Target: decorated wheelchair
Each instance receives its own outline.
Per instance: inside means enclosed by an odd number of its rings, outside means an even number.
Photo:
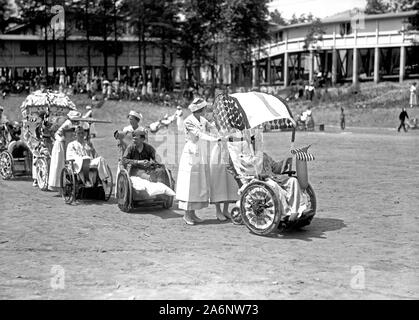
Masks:
[[[118,141],[118,146],[121,156],[118,162],[118,170],[116,182],[116,196],[119,209],[124,212],[130,212],[139,207],[146,206],[156,206],[160,205],[166,209],[170,209],[173,205],[175,192],[173,192],[175,183],[170,170],[164,164],[158,163],[152,163],[145,168],[139,169],[129,164],[124,165],[122,161],[122,156],[127,146],[115,136]],[[157,160],[159,160],[157,155]]]
[[[22,139],[28,146],[33,156],[33,179],[36,180],[39,188],[45,192],[48,188],[48,182],[51,152],[54,140],[54,135],[59,126],[64,119],[65,115],[71,110],[77,110],[75,105],[65,94],[48,91],[41,91],[39,90],[27,96],[20,108],[23,119],[23,132]]]
[[[21,138],[21,123],[15,121],[2,125],[0,134],[2,135],[0,145],[0,177],[4,180],[8,180],[14,177],[19,177],[32,176],[32,152],[28,146]]]
[[[244,224],[252,232],[258,235],[267,235],[274,231],[302,227],[310,224],[316,212],[317,201],[314,191],[308,180],[307,161],[314,160],[314,156],[306,151],[309,146],[302,148],[294,148],[296,124],[285,100],[272,95],[255,92],[216,96],[214,103],[214,108],[213,112],[215,123],[219,131],[225,135],[236,132],[241,134],[239,141],[230,137],[227,143],[230,164],[228,170],[233,175],[239,186],[239,200],[231,211],[232,222],[236,224]],[[301,205],[305,208],[296,219],[292,219],[283,211],[278,192],[279,177],[261,175],[261,167],[257,165],[251,168],[253,173],[249,175],[240,164],[241,151],[245,145],[248,150],[263,150],[263,128],[266,122],[277,120],[281,127],[292,129],[291,140],[291,157],[286,158],[280,173],[286,177],[296,177],[302,192]],[[297,169],[293,170],[293,160]],[[261,157],[259,164],[263,162]]]

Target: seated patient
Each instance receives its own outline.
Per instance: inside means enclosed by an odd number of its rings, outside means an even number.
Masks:
[[[109,174],[107,170],[107,166],[104,158],[98,155],[91,142],[90,141],[86,141],[84,128],[80,126],[75,127],[76,139],[68,144],[66,154],[66,160],[74,160],[74,166],[76,171],[79,175],[82,181],[88,186],[93,185],[95,181],[92,181],[92,175],[89,171],[89,181],[86,181],[86,177],[82,171],[83,167],[83,163],[87,162],[88,168],[97,168],[99,177],[104,184],[109,184]]]
[[[131,165],[132,175],[137,176],[149,180],[153,182],[164,182],[166,175],[164,168],[156,168],[151,172],[151,168],[153,164],[157,164],[156,157],[156,153],[155,148],[145,142],[146,137],[146,133],[144,129],[139,128],[134,130],[132,134],[133,138],[133,142],[129,145],[124,152],[122,159],[122,163],[125,168],[128,164]]]
[[[239,150],[239,156],[236,157],[234,165],[237,170],[237,168],[242,172],[236,172],[242,175],[266,176],[270,178],[266,182],[274,189],[280,201],[282,208],[283,215],[289,217],[289,221],[293,221],[300,217],[307,206],[302,202],[303,198],[301,188],[298,182],[297,178],[281,174],[283,171],[283,161],[276,162],[267,154],[263,152],[255,153],[253,149],[249,148],[247,143],[245,141],[237,150]]]

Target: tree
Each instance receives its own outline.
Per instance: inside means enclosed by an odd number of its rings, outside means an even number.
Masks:
[[[51,8],[54,4],[57,4],[56,1],[50,0],[16,0],[16,4],[21,12],[21,17],[23,21],[31,25],[36,26],[38,25],[42,27],[44,31],[44,48],[45,66],[45,70],[44,74],[48,79],[48,28],[52,17]]]
[[[271,21],[277,24],[282,26],[287,25],[287,21],[283,18],[281,12],[279,12],[276,8],[275,11],[271,12],[270,15]]]
[[[256,58],[256,61],[259,61],[258,57],[252,56],[252,48],[258,47],[257,56],[259,56],[261,48],[265,41],[269,40],[268,27],[268,22],[267,17],[269,17],[267,6],[267,1],[251,0],[234,0],[226,3],[223,12],[224,17],[223,20],[225,25],[223,29],[223,35],[224,41],[229,51],[229,55],[234,62],[243,64],[245,71],[249,71],[244,63]],[[259,69],[258,64],[256,67]]]
[[[365,13],[368,14],[376,14],[388,12],[390,8],[389,5],[382,0],[367,0],[367,3],[365,9]]]
[[[7,0],[0,0],[0,33],[3,33],[7,26],[8,26],[9,18],[11,10],[10,2]]]
[[[318,47],[316,46],[318,41],[322,41],[323,40],[323,36],[326,32],[324,26],[319,18],[315,18],[311,23],[309,30],[305,37],[304,42],[303,48],[306,50],[313,50],[317,51]]]

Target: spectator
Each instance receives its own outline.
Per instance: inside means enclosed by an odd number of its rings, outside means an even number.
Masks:
[[[403,108],[401,113],[399,115],[400,124],[398,128],[398,132],[400,132],[400,130],[403,126],[404,131],[407,132],[407,130],[405,124],[405,119],[409,117],[407,113],[405,108]]]
[[[409,103],[410,107],[411,108],[418,105],[417,99],[417,95],[416,82],[413,82],[410,88],[410,99]]]

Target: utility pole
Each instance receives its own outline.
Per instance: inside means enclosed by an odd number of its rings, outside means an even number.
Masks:
[[[117,73],[118,80],[119,80],[118,63],[118,52],[117,47],[118,49],[117,42],[117,15],[116,0],[113,0],[114,17],[113,21],[114,27],[114,51],[115,73]]]
[[[87,80],[90,84],[91,72],[91,64],[90,45],[90,39],[89,20],[89,16],[88,12],[89,0],[85,0],[85,25],[86,33],[87,51],[87,55],[88,69],[88,73]]]
[[[48,19],[47,8],[46,0],[43,0],[43,4],[45,9],[44,16],[44,49],[45,55],[44,53],[45,65],[45,78],[47,82],[48,80],[48,27],[49,23]]]

